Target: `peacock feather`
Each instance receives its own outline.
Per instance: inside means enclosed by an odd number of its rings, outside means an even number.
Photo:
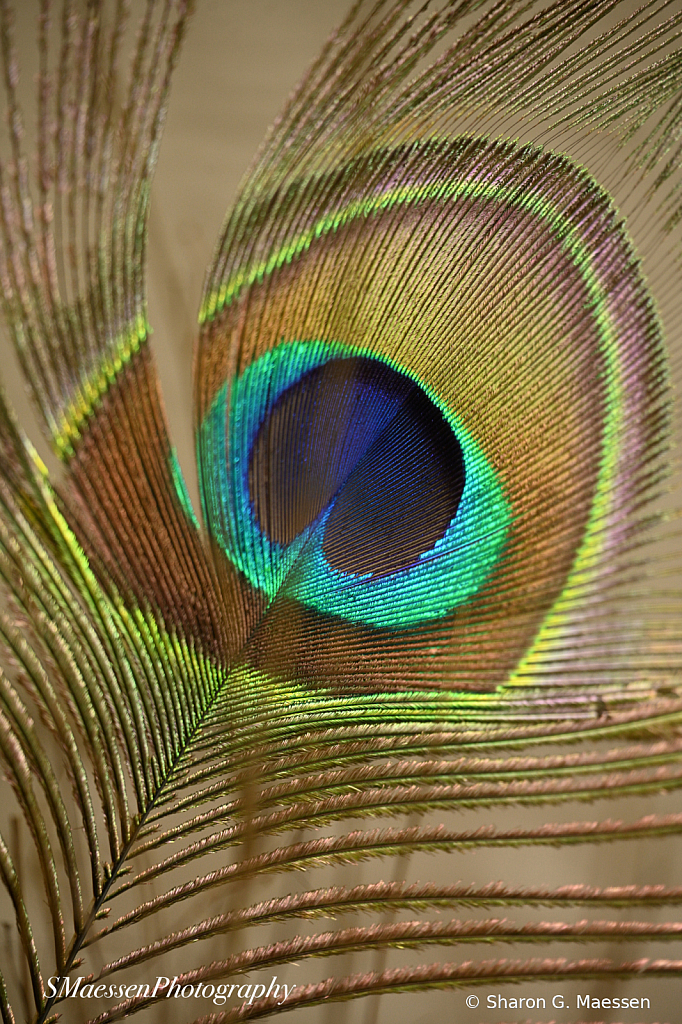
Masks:
[[[682,3],[561,0],[357,0],[270,129],[222,226],[199,299],[193,381],[198,503],[167,426],[157,367],[169,340],[150,336],[146,279],[151,190],[172,79],[191,14],[191,0],[36,0],[17,9],[0,0],[0,41],[7,124],[0,166],[0,287],[4,316],[44,437],[29,439],[6,395],[0,402],[0,754],[7,786],[0,854],[5,935],[0,994],[2,1022],[162,1020],[219,1024],[291,1011],[312,1022],[388,1021],[397,1001],[382,997],[399,991],[414,1021],[508,1019],[486,995],[503,992],[511,1007],[568,1023],[582,1016],[576,992],[604,1000],[648,996],[653,1021],[661,979],[679,979],[682,963],[659,944],[680,938],[682,890],[654,861],[635,885],[615,855],[593,885],[586,850],[615,840],[660,858],[682,832],[682,814],[669,807],[682,779],[682,637],[675,386],[679,379],[682,86]],[[621,798],[624,818],[586,818],[574,804]],[[201,15],[231,22],[237,3]]]

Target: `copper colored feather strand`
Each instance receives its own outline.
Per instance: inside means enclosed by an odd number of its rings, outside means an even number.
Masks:
[[[358,0],[293,95],[246,175],[217,242],[200,303],[194,381],[200,509],[193,509],[168,429],[149,337],[145,283],[149,199],[173,73],[190,16],[190,0],[35,0],[35,107],[28,110],[16,52],[15,11],[0,0],[0,37],[7,127],[0,165],[0,290],[5,321],[60,471],[50,474],[3,396],[0,406],[0,748],[9,818],[20,817],[35,869],[28,878],[14,839],[1,838],[2,916],[13,936],[0,984],[2,1021],[157,1019],[158,999],[140,980],[167,976],[192,997],[163,1005],[172,1020],[220,1024],[370,996],[522,983],[525,994],[562,986],[681,976],[682,959],[641,954],[642,944],[680,941],[680,886],[650,884],[571,885],[458,882],[465,853],[649,839],[670,844],[682,831],[682,812],[579,821],[570,803],[678,792],[682,776],[680,541],[674,453],[681,303],[682,4],[660,0],[642,3]],[[303,980],[283,999],[251,980],[285,975],[294,961]],[[109,993],[75,1004],[60,979]],[[35,153],[23,126],[38,124]],[[529,811],[511,826],[508,807]]]

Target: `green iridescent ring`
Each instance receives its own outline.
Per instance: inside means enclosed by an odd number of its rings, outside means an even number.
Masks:
[[[444,616],[479,592],[499,559],[507,538],[512,513],[494,470],[456,413],[446,408],[423,382],[395,363],[371,352],[333,342],[298,341],[283,343],[259,358],[232,382],[227,416],[228,387],[221,388],[202,427],[204,445],[215,453],[214,466],[220,467],[207,489],[205,513],[209,522],[218,525],[217,536],[226,554],[254,585],[272,598],[282,593],[322,612],[377,627],[401,628]],[[414,384],[443,417],[461,449],[464,468],[464,483],[456,511],[440,538],[409,565],[386,573],[338,571],[325,554],[324,540],[334,505],[334,500],[286,545],[270,538],[258,520],[249,486],[250,455],[259,430],[280,397],[314,370],[337,360],[365,358],[386,366]]]

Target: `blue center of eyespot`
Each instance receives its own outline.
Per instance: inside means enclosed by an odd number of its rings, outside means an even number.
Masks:
[[[203,467],[205,515],[227,556],[255,586],[273,598],[282,593],[322,612],[379,627],[402,628],[445,615],[478,593],[502,553],[512,517],[495,473],[462,422],[412,375],[374,354],[334,342],[286,342],[262,356],[231,383],[228,412],[226,387],[219,392],[201,428],[204,451],[211,452],[212,467]]]
[[[456,513],[465,484],[465,468],[460,444],[440,411],[411,378],[376,359],[355,356],[331,360],[305,373],[277,397],[259,427],[249,457],[249,494],[258,526],[270,540],[287,547],[329,509],[323,530],[322,551],[330,566],[344,573],[385,575],[411,566],[443,536]]]

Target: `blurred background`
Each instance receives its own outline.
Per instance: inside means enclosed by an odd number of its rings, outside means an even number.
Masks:
[[[297,81],[347,8],[344,0],[199,0],[177,71],[152,195],[149,254],[149,316],[171,429],[193,501],[197,500],[192,427],[192,360],[202,279],[226,212],[266,130]],[[608,1021],[676,1024],[680,1019],[680,981],[637,981],[546,985],[409,994],[328,1006],[293,1013],[304,1024],[498,1024],[514,1021],[550,1022]],[[406,858],[386,863],[383,878],[478,882],[497,881],[532,886],[583,883],[597,885],[678,884],[682,839],[538,850],[520,849]],[[422,952],[400,951],[359,959],[307,961],[281,968],[278,981],[302,985],[333,975],[421,961],[504,957],[503,949],[474,946]],[[516,827],[540,822],[614,818],[636,819],[647,813],[680,811],[679,793],[612,803],[494,811],[495,827]],[[241,904],[316,885],[353,884],[383,876],[376,862],[317,871],[306,877],[280,876],[240,894]],[[519,947],[508,955],[626,958],[681,955],[673,946],[605,944],[599,947],[549,943],[534,949]],[[13,402],[42,454],[54,466],[26,402],[16,363],[4,340],[2,375]],[[218,889],[199,911],[194,903],[179,905],[172,921],[149,920],[147,941],[159,936],[159,927],[188,927],[194,920],[226,909],[227,894]],[[576,993],[598,997],[649,996],[651,1010],[591,1011],[576,1009]],[[11,911],[0,901],[3,968],[18,986],[22,981]],[[175,970],[185,970],[227,955],[219,940],[187,947],[176,959]],[[544,996],[548,1010],[494,1010],[484,1008],[489,990],[509,997]],[[22,824],[14,818],[7,827],[25,879],[34,871],[30,842]],[[139,1020],[171,1023],[188,1019],[189,1007],[163,1001]],[[21,46],[29,52],[34,36],[34,5],[19,3],[18,26]],[[464,829],[491,823],[492,815],[438,814],[449,825]],[[96,1005],[66,1006],[63,1019],[69,1024],[97,1015]],[[567,911],[518,911],[514,920],[565,919]],[[168,970],[151,963],[126,977],[129,982],[145,982]],[[249,934],[248,941],[259,944],[280,936],[276,926],[268,933]],[[465,1006],[466,991],[476,991],[482,1001],[478,1011]],[[551,1010],[551,995],[560,993],[570,1008]],[[217,1009],[203,1001],[192,1006],[193,1016]],[[302,922],[301,931],[323,931],[327,925]],[[98,952],[94,952],[82,971],[98,969]],[[674,910],[648,916],[666,921]],[[166,890],[161,880],[147,895]],[[465,910],[462,917],[476,917],[478,912]],[[581,920],[579,908],[570,917]],[[604,911],[617,919],[619,911]]]

